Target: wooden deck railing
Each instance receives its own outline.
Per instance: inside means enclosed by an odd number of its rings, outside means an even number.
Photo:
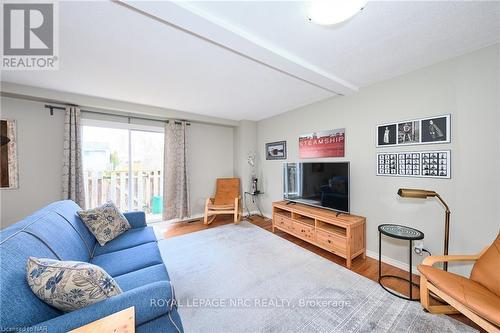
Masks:
[[[121,210],[142,210],[149,214],[152,214],[152,199],[156,196],[162,196],[163,190],[162,174],[160,170],[144,170],[132,172],[131,180],[127,171],[84,171],[84,180],[86,196],[86,207],[90,208],[98,206],[109,200],[113,201]],[[132,195],[131,208],[128,207],[129,197],[129,181],[132,181]]]

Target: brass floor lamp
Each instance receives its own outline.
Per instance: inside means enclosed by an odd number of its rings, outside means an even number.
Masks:
[[[450,215],[451,213],[448,206],[438,193],[434,191],[430,191],[417,189],[399,189],[397,194],[401,197],[408,198],[413,198],[426,199],[432,197],[436,198],[444,205],[445,209],[445,229],[444,250],[444,255],[448,255],[449,239],[449,229]],[[444,261],[443,266],[443,270],[447,271],[448,267],[448,263]]]

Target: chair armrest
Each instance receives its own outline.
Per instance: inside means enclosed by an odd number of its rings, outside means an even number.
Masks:
[[[105,300],[91,305],[84,308],[67,313],[28,328],[27,332],[66,332],[77,328],[117,312],[133,306],[135,307],[135,324],[138,326],[168,313],[175,304],[172,301],[173,297],[173,293],[171,285],[169,281],[160,281],[136,288]]]
[[[442,262],[457,262],[470,261],[474,261],[478,259],[477,255],[450,255],[446,256],[431,256],[427,257],[423,260],[421,264],[424,265],[431,266],[437,263]]]
[[[126,212],[123,214],[130,224],[132,228],[142,228],[147,226],[146,221],[145,213],[142,211],[135,211],[131,212]]]
[[[485,247],[481,252],[475,255],[452,255],[434,256],[430,256],[424,259],[421,264],[424,265],[431,266],[435,264],[435,263],[444,262],[459,262],[474,261],[478,260],[481,255],[486,252],[486,250],[490,247]]]

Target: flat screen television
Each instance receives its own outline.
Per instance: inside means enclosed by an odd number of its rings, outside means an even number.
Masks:
[[[332,162],[328,163],[322,162],[314,162],[310,163],[284,163],[284,200],[330,209],[338,212],[349,213],[350,208],[349,195],[349,162]]]

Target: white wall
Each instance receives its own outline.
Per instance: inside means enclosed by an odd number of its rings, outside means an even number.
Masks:
[[[235,128],[235,139],[234,156],[235,160],[234,164],[235,168],[234,175],[240,178],[243,191],[251,191],[252,168],[248,163],[248,157],[250,153],[256,154],[256,159],[258,159],[257,148],[257,124],[255,121],[241,120],[237,128]],[[257,173],[258,161],[256,161],[255,169]]]
[[[2,228],[19,220],[49,203],[61,199],[62,191],[61,182],[62,176],[63,112],[55,110],[53,116],[43,107],[44,103],[1,97],[2,118],[17,120],[19,180],[19,189],[0,190],[1,198],[1,224]],[[198,123],[193,123],[189,129],[190,134],[189,145],[191,208],[192,215],[202,214],[205,199],[213,194],[215,189],[215,178],[220,177],[232,177],[234,168],[233,149],[233,127]],[[108,120],[114,117],[103,117]]]
[[[215,192],[216,178],[233,177],[234,166],[233,165],[233,129],[232,127],[192,123],[189,131],[190,135],[188,156],[189,160],[190,186],[190,195],[191,211],[192,215],[202,214],[204,210],[204,205],[207,198],[212,197]]]
[[[265,161],[264,146],[266,142],[288,140],[288,161],[298,161],[298,135],[314,131],[346,127],[346,157],[337,159],[323,159],[327,161],[351,161],[351,213],[367,217],[367,246],[370,251],[378,251],[377,225],[392,222],[415,227],[425,233],[425,245],[435,254],[442,254],[444,231],[444,208],[435,200],[402,199],[397,196],[398,188],[403,187],[436,190],[449,204],[452,212],[450,232],[450,253],[475,253],[491,242],[498,233],[500,222],[500,142],[499,138],[500,118],[499,95],[500,59],[499,44],[441,63],[365,88],[355,95],[330,99],[258,122],[258,146],[261,159],[261,169],[265,195],[261,198],[265,214],[271,214],[271,202],[282,199],[282,161]],[[452,144],[447,144],[375,149],[375,124],[452,113]],[[452,180],[436,179],[381,177],[375,176],[376,153],[387,151],[431,150],[434,149],[452,149]],[[392,241],[383,241],[384,255],[396,260],[407,262],[407,243]],[[467,268],[454,267],[461,272]]]
[[[1,117],[5,119],[12,119],[17,121],[17,143],[19,178],[19,189],[0,189],[1,199],[1,224],[2,228],[26,216],[47,204],[60,199],[62,191],[62,161],[63,139],[63,113],[55,111],[54,116],[50,116],[48,110],[44,109],[41,103],[8,98],[1,98]]]

